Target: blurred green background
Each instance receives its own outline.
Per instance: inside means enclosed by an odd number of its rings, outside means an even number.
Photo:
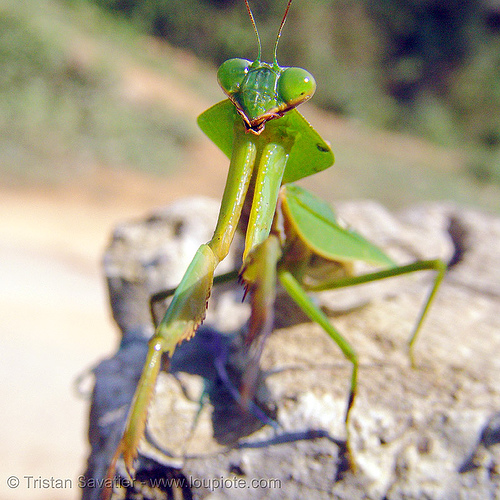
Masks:
[[[255,57],[257,43],[242,0],[1,0],[0,7],[0,169],[3,186],[34,184],[64,185],[104,169],[142,171],[145,175],[166,177],[182,168],[204,138],[196,127],[195,114],[223,97],[216,84],[215,68],[228,57]],[[294,0],[278,50],[280,64],[303,66],[315,75],[319,88],[312,102],[324,112],[304,112],[309,119],[332,144],[338,166],[311,183],[328,199],[371,197],[393,208],[423,199],[449,199],[498,211],[500,200],[500,4],[486,0],[377,0]],[[253,0],[252,5],[264,48],[264,58],[271,58],[276,33],[286,4],[285,0]],[[132,86],[142,74],[141,88]],[[183,99],[188,106],[178,107]]]

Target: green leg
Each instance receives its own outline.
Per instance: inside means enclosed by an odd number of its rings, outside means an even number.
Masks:
[[[276,297],[276,277],[277,264],[282,254],[278,237],[271,235],[252,250],[245,259],[240,276],[250,294],[251,312],[246,342],[249,347],[249,361],[241,384],[241,398],[243,403],[246,407],[252,399],[259,370],[259,362],[267,336],[272,332],[274,320],[274,305]]]
[[[287,292],[311,320],[319,324],[339,347],[345,356],[353,365],[351,377],[350,390],[346,411],[345,420],[348,433],[348,425],[350,413],[355,399],[357,388],[358,360],[357,356],[354,350],[344,337],[334,328],[329,319],[325,314],[310,298],[295,277],[287,270],[279,270],[278,275],[280,282]]]
[[[214,271],[219,262],[224,259],[228,252],[235,233],[249,186],[257,154],[255,139],[251,134],[243,134],[236,137],[227,181],[221,205],[218,222],[213,237],[209,243],[201,246],[197,252],[175,292],[165,316],[158,326],[154,335],[149,343],[149,349],[146,362],[132,402],[123,436],[108,470],[108,478],[113,479],[117,460],[123,454],[126,469],[130,476],[134,476],[133,462],[137,455],[138,446],[144,434],[149,404],[153,395],[163,353],[172,354],[177,344],[191,337],[205,317],[207,302],[212,288]],[[109,498],[112,492],[109,488],[104,494],[105,499]]]
[[[351,346],[333,326],[327,316],[312,301],[295,277],[287,270],[278,270],[278,276],[279,280],[287,292],[301,308],[311,320],[319,324],[330,336],[340,348],[346,357],[353,365],[349,395],[345,417],[347,432],[347,448],[349,452],[349,416],[355,399],[357,388],[358,358]],[[436,272],[435,280],[421,311],[417,322],[408,342],[411,362],[413,366],[413,348],[416,338],[446,271],[446,264],[440,260],[419,261],[408,265],[372,273],[365,275],[327,281],[317,286],[308,288],[308,291],[322,291],[351,286],[425,270],[431,270]]]
[[[137,455],[137,448],[144,434],[147,417],[148,407],[152,397],[163,353],[172,354],[178,343],[191,337],[205,317],[207,304],[213,283],[213,277],[216,266],[227,255],[239,221],[254,169],[254,165],[258,164],[254,194],[248,229],[244,259],[249,251],[266,239],[270,231],[280,184],[287,158],[287,152],[282,146],[270,143],[265,145],[259,153],[257,135],[236,132],[233,147],[233,153],[216,229],[210,242],[200,247],[174,294],[173,298],[149,345],[148,357],[132,403],[123,437],[113,458],[107,476],[113,478],[117,459],[123,455],[127,471],[130,476],[134,475],[133,462]],[[104,497],[108,499],[111,492],[106,492]]]
[[[156,328],[160,321],[157,317],[155,308],[158,303],[174,295],[177,288],[178,287],[170,289],[161,291],[154,294],[150,297],[150,309],[152,320]],[[226,273],[214,276],[213,281],[213,285],[215,286],[237,280],[239,275],[239,271],[235,269]]]
[[[281,184],[288,157],[287,149],[281,145],[273,143],[269,143],[263,149],[256,177],[252,205],[247,228],[243,261],[245,262],[249,253],[258,245],[264,242],[269,235],[274,216]]]
[[[277,264],[282,254],[279,241],[275,235],[271,235],[251,251],[244,262],[240,273],[240,277],[250,293],[251,297],[251,313],[249,331],[247,339],[248,343],[252,342],[255,338],[271,332],[273,325],[273,313],[276,294],[276,274]]]
[[[415,326],[408,342],[409,355],[412,366],[415,366],[414,359],[414,344],[421,327],[433,301],[447,269],[446,265],[442,260],[436,259],[434,260],[418,261],[408,265],[396,267],[360,276],[349,277],[325,282],[317,286],[308,288],[308,291],[323,291],[352,286],[365,283],[412,273],[419,271],[435,271],[436,275],[433,285],[422,308]]]

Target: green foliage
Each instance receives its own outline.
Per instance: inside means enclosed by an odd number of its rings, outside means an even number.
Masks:
[[[31,17],[21,1],[18,6],[0,16],[0,58],[2,69],[0,73],[0,166],[3,180],[43,180],[51,182],[84,173],[99,166],[129,166],[159,173],[176,167],[182,156],[182,150],[191,135],[191,127],[156,108],[127,103],[117,92],[115,75],[97,58],[91,57],[91,49],[78,51],[78,32],[72,31],[71,44],[57,25],[57,12],[42,19],[43,23]]]
[[[335,112],[361,118],[377,126],[418,133],[443,145],[469,144],[471,153],[477,163],[477,150],[496,156],[499,142],[500,73],[499,68],[500,9],[482,0],[410,0],[403,2],[396,0],[299,0],[293,4],[278,53],[280,63],[306,67],[320,83],[315,100],[317,104]],[[188,48],[203,58],[211,58],[217,65],[231,57],[253,57],[256,53],[255,39],[242,0],[93,0],[101,5],[127,16],[148,33],[166,38],[172,43]],[[264,49],[263,58],[269,58],[286,1],[254,0],[251,4],[256,18]]]
[[[486,182],[495,182],[500,184],[500,36],[487,36],[467,61],[456,73],[456,78],[451,87],[448,99],[457,116],[457,121],[462,124],[464,133],[463,142],[470,148],[470,172],[479,180]]]
[[[242,0],[174,0],[162,2],[100,0],[101,6],[112,9],[113,15],[91,4],[99,0],[41,0],[34,9],[31,0],[3,0],[0,19],[0,163],[2,180],[56,180],[77,176],[102,165],[119,168],[123,166],[164,173],[183,164],[184,153],[196,131],[195,115],[170,114],[159,105],[141,103],[123,96],[123,63],[152,72],[161,80],[173,80],[190,95],[209,94],[208,103],[223,98],[212,75],[200,77],[200,62],[192,57],[186,65],[185,52],[160,45],[141,35],[126,17],[141,25],[141,29],[161,35],[217,64],[233,56],[255,57],[257,45]],[[497,190],[483,190],[483,183],[500,183],[500,14],[472,1],[473,12],[453,27],[459,34],[445,37],[451,47],[459,39],[462,53],[448,66],[444,56],[450,49],[433,55],[432,44],[417,44],[418,50],[394,40],[394,34],[419,33],[412,19],[419,5],[419,18],[432,12],[433,2],[400,2],[385,0],[377,7],[386,9],[387,16],[375,15],[368,0],[295,0],[277,52],[281,65],[297,65],[311,70],[319,85],[313,102],[337,113],[361,118],[372,125],[418,133],[441,144],[465,149],[468,159],[463,174],[443,167],[439,160],[425,160],[425,174],[409,158],[391,164],[390,154],[379,156],[369,149],[370,136],[358,140],[367,144],[366,152],[337,142],[334,149],[349,168],[323,189],[324,197],[380,196],[386,203],[396,205],[420,198],[445,197],[492,205],[498,207]],[[251,1],[263,43],[263,58],[270,59],[285,1]],[[169,9],[169,25],[142,22],[139,7],[143,9]],[[431,55],[442,67],[432,79],[425,59]],[[402,84],[413,91],[407,100],[396,91]],[[412,184],[415,188],[400,194],[391,183],[403,186]]]

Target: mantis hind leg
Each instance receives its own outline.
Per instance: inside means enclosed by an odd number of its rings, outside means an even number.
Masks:
[[[350,413],[354,402],[357,390],[358,360],[357,355],[352,347],[348,342],[334,327],[326,315],[311,299],[291,272],[287,270],[279,270],[278,275],[280,282],[287,292],[311,320],[319,324],[339,347],[345,356],[352,364],[352,369],[349,396],[346,409],[345,420],[347,428],[347,432],[349,432],[348,426]]]
[[[436,275],[433,285],[424,303],[413,331],[408,341],[409,355],[413,367],[414,364],[413,349],[418,334],[444,276],[447,266],[443,261],[436,259],[434,260],[418,261],[408,265],[396,267],[360,276],[350,277],[328,281],[314,287],[308,288],[308,291],[320,291],[341,288],[425,270],[435,271]],[[358,361],[356,353],[350,345],[333,326],[328,318],[318,306],[314,304],[300,284],[289,270],[278,270],[279,280],[285,289],[311,320],[317,322],[329,335],[339,347],[347,358],[353,365],[350,388],[345,417],[347,434],[347,450],[349,455],[349,417],[355,399],[357,388]]]
[[[433,285],[423,305],[414,328],[408,341],[408,348],[411,365],[415,367],[414,356],[414,346],[416,339],[445,274],[447,267],[445,263],[439,259],[419,261],[403,266],[399,266],[368,274],[359,276],[349,277],[324,282],[317,286],[308,288],[308,291],[312,291],[316,292],[352,286],[371,282],[421,271],[435,271],[436,274]]]

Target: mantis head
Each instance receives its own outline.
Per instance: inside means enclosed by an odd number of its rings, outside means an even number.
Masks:
[[[258,45],[258,55],[256,60],[252,62],[248,60],[239,58],[229,59],[220,66],[217,74],[218,82],[225,93],[233,103],[242,117],[249,131],[258,134],[263,130],[267,121],[281,116],[313,96],[316,88],[314,77],[304,69],[295,67],[282,67],[278,65],[276,53],[278,43],[288,12],[292,0],[289,0],[277,37],[274,49],[274,59],[272,65],[261,61],[261,43],[254,19],[247,0],[244,0],[257,37]]]

